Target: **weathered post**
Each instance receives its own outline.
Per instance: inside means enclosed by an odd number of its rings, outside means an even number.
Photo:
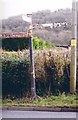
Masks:
[[[28,34],[30,47],[30,67],[31,81],[31,97],[36,97],[36,92],[35,79],[35,74],[34,61],[34,56],[33,49],[33,45],[32,32],[32,21],[31,19],[31,24],[29,25],[29,29]],[[31,18],[32,20],[32,14],[30,14]]]
[[[31,97],[34,98],[36,97],[36,93],[35,80],[35,76],[34,63],[34,59],[33,46],[32,32],[32,13],[28,13],[28,14],[22,16],[23,20],[29,23],[28,34],[29,41],[30,47],[30,67],[31,81]]]
[[[76,62],[77,62],[76,58],[76,54],[77,48],[76,50],[77,44],[76,46],[77,42],[76,44],[77,40],[77,15],[76,4],[76,0],[72,0],[72,33],[71,46],[71,57],[70,70],[70,93],[74,94],[76,90]]]

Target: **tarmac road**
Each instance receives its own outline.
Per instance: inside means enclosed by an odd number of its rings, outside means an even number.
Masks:
[[[2,110],[0,110],[0,120],[1,120],[2,116]]]
[[[74,119],[73,120],[75,120],[76,119],[77,115],[76,117],[76,112],[49,112],[35,111],[13,111],[7,110],[3,110],[2,113],[2,118],[71,118],[71,119],[72,120],[72,117],[73,118],[76,118]]]

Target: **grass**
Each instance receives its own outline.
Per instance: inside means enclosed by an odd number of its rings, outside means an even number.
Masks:
[[[2,101],[2,105],[5,106],[47,106],[52,107],[50,106],[55,107],[66,107],[64,106],[71,107],[76,107],[78,102],[78,100],[76,96],[77,95],[71,95],[65,96],[67,95],[60,95],[62,96],[57,96],[43,97],[39,99],[33,100],[32,100],[28,98],[22,98],[13,100],[9,99],[5,99]]]
[[[2,106],[2,100],[0,98],[0,106]]]

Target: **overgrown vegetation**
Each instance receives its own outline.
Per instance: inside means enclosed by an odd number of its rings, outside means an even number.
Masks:
[[[36,83],[36,88],[37,94],[41,96],[46,95],[57,95],[60,93],[64,92],[68,93],[69,91],[69,84],[70,80],[69,76],[70,72],[70,51],[66,49],[61,49],[55,48],[57,49],[52,48],[54,49],[40,50],[36,50],[34,51],[35,63],[35,73],[36,79],[35,77]],[[19,97],[26,96],[30,95],[30,68],[29,50],[25,50],[20,52],[20,55],[18,55],[18,52],[10,52],[2,51],[1,62],[2,60],[2,79],[3,85],[2,83],[3,95],[4,97],[9,95],[11,96],[15,96]]]

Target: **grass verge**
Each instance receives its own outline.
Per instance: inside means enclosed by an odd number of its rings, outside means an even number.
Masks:
[[[43,97],[39,98],[41,99],[32,100],[29,98],[22,98],[13,100],[9,99],[3,99],[2,101],[2,105],[5,106],[47,106],[52,107],[50,106],[55,107],[66,107],[64,106],[71,107],[76,107],[78,102],[78,99],[76,95],[71,95],[65,96],[67,95],[63,95],[59,96],[57,96]]]

